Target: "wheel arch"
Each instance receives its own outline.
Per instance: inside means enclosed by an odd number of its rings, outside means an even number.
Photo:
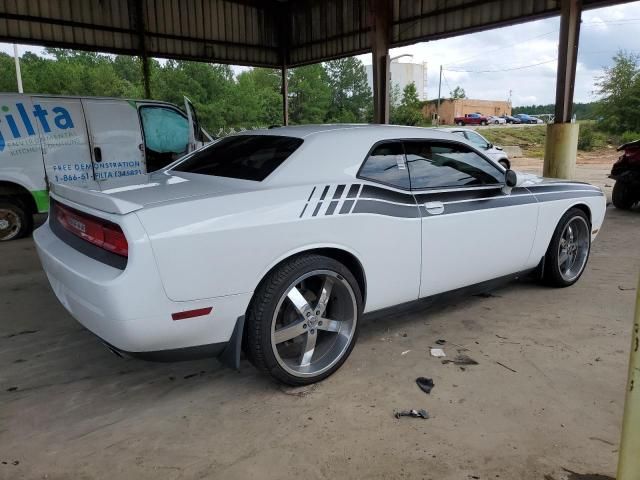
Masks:
[[[26,187],[14,182],[4,180],[0,180],[0,197],[16,197],[20,199],[23,204],[28,210],[30,214],[34,214],[38,212],[37,206],[34,198],[30,191]]]
[[[363,308],[366,303],[367,285],[365,270],[362,262],[356,253],[349,249],[338,245],[315,245],[300,248],[287,253],[276,260],[265,269],[255,287],[254,291],[258,289],[261,283],[268,277],[271,272],[283,263],[294,257],[310,254],[316,254],[328,257],[340,262],[348,268],[355,277],[362,294],[362,300]]]
[[[584,212],[587,216],[590,226],[592,223],[592,213],[590,208],[587,204],[583,203],[576,203],[567,208],[563,214],[563,217],[571,208],[576,208]]]

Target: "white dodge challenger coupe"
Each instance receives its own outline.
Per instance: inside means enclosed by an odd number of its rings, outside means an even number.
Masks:
[[[504,169],[460,136],[435,129],[391,126],[325,125],[266,129],[228,137],[201,149],[158,172],[101,185],[97,189],[52,185],[50,219],[33,234],[39,255],[55,295],[73,316],[116,352],[157,360],[219,355],[227,364],[238,366],[241,348],[253,364],[283,382],[300,385],[319,381],[338,369],[353,349],[363,313],[531,271],[552,286],[563,287],[575,283],[585,269],[592,241],[603,223],[606,199],[601,189],[582,183],[544,179]]]

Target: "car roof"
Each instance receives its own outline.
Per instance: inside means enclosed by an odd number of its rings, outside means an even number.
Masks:
[[[371,150],[379,142],[402,140],[447,140],[465,144],[474,148],[467,140],[447,129],[375,124],[329,124],[327,125],[310,125],[279,127],[275,128],[244,131],[236,135],[263,135],[284,136],[304,139],[303,144],[268,177],[262,183],[264,187],[280,185],[306,183],[311,179],[315,183],[329,183],[353,181],[360,166]]]
[[[276,127],[265,129],[248,130],[240,133],[242,135],[266,135],[289,136],[303,139],[312,136],[322,135],[330,136],[334,134],[350,133],[356,135],[368,136],[371,135],[379,135],[382,139],[388,137],[395,137],[400,138],[407,137],[423,136],[426,138],[436,138],[438,131],[445,130],[441,128],[403,126],[397,125],[369,124],[312,124],[310,125],[303,125]]]

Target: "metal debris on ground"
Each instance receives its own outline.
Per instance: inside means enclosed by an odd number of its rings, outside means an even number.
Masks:
[[[415,381],[419,388],[426,393],[429,394],[434,387],[435,385],[432,379],[430,378],[422,377],[418,377]]]
[[[411,350],[408,350],[401,352],[402,357],[403,356],[409,353]]]
[[[405,416],[412,417],[416,418],[429,419],[429,413],[424,409],[415,410],[417,409],[412,409],[410,410],[394,410],[394,418],[398,419]]]
[[[431,348],[430,351],[431,356],[436,357],[445,357],[446,355],[443,349],[437,348]]]
[[[478,362],[466,355],[462,354],[459,354],[452,360],[443,359],[442,362],[444,364],[452,363],[456,365],[478,365]]]
[[[517,373],[517,371],[506,365],[498,361],[496,361],[497,364],[508,370],[509,370],[514,373]]]

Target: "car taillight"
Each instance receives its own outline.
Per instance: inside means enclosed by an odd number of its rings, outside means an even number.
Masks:
[[[128,257],[128,243],[122,229],[117,225],[112,223],[69,208],[56,203],[55,208],[55,213],[56,219],[64,229],[90,243],[110,252],[124,257]]]

